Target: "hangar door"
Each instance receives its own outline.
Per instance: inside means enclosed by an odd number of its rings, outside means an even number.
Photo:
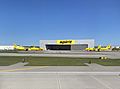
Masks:
[[[46,47],[47,50],[71,50],[71,45],[61,45],[51,44],[47,44]]]
[[[85,50],[83,49],[88,48],[88,44],[73,44],[75,45],[71,45],[71,50]]]

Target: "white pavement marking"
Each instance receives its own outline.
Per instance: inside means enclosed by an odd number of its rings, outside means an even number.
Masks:
[[[106,83],[98,79],[94,76],[91,76],[91,77],[101,84],[108,89],[113,89],[111,87],[106,84],[104,84]]]
[[[62,89],[61,87],[60,78],[59,80],[60,76],[59,78],[59,73],[57,73],[57,77],[58,89]]]

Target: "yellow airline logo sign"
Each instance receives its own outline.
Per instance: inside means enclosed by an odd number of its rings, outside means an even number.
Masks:
[[[57,40],[57,44],[74,44],[75,42],[75,40]]]

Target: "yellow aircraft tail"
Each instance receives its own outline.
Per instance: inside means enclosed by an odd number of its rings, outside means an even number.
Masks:
[[[13,45],[15,49],[17,46],[16,44]]]
[[[98,49],[102,48],[101,47],[101,45],[98,45]]]
[[[108,45],[106,48],[110,49],[111,47],[111,45]]]

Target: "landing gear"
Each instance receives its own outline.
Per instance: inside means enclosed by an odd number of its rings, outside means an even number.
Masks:
[[[28,49],[24,50],[27,51],[28,51]]]

